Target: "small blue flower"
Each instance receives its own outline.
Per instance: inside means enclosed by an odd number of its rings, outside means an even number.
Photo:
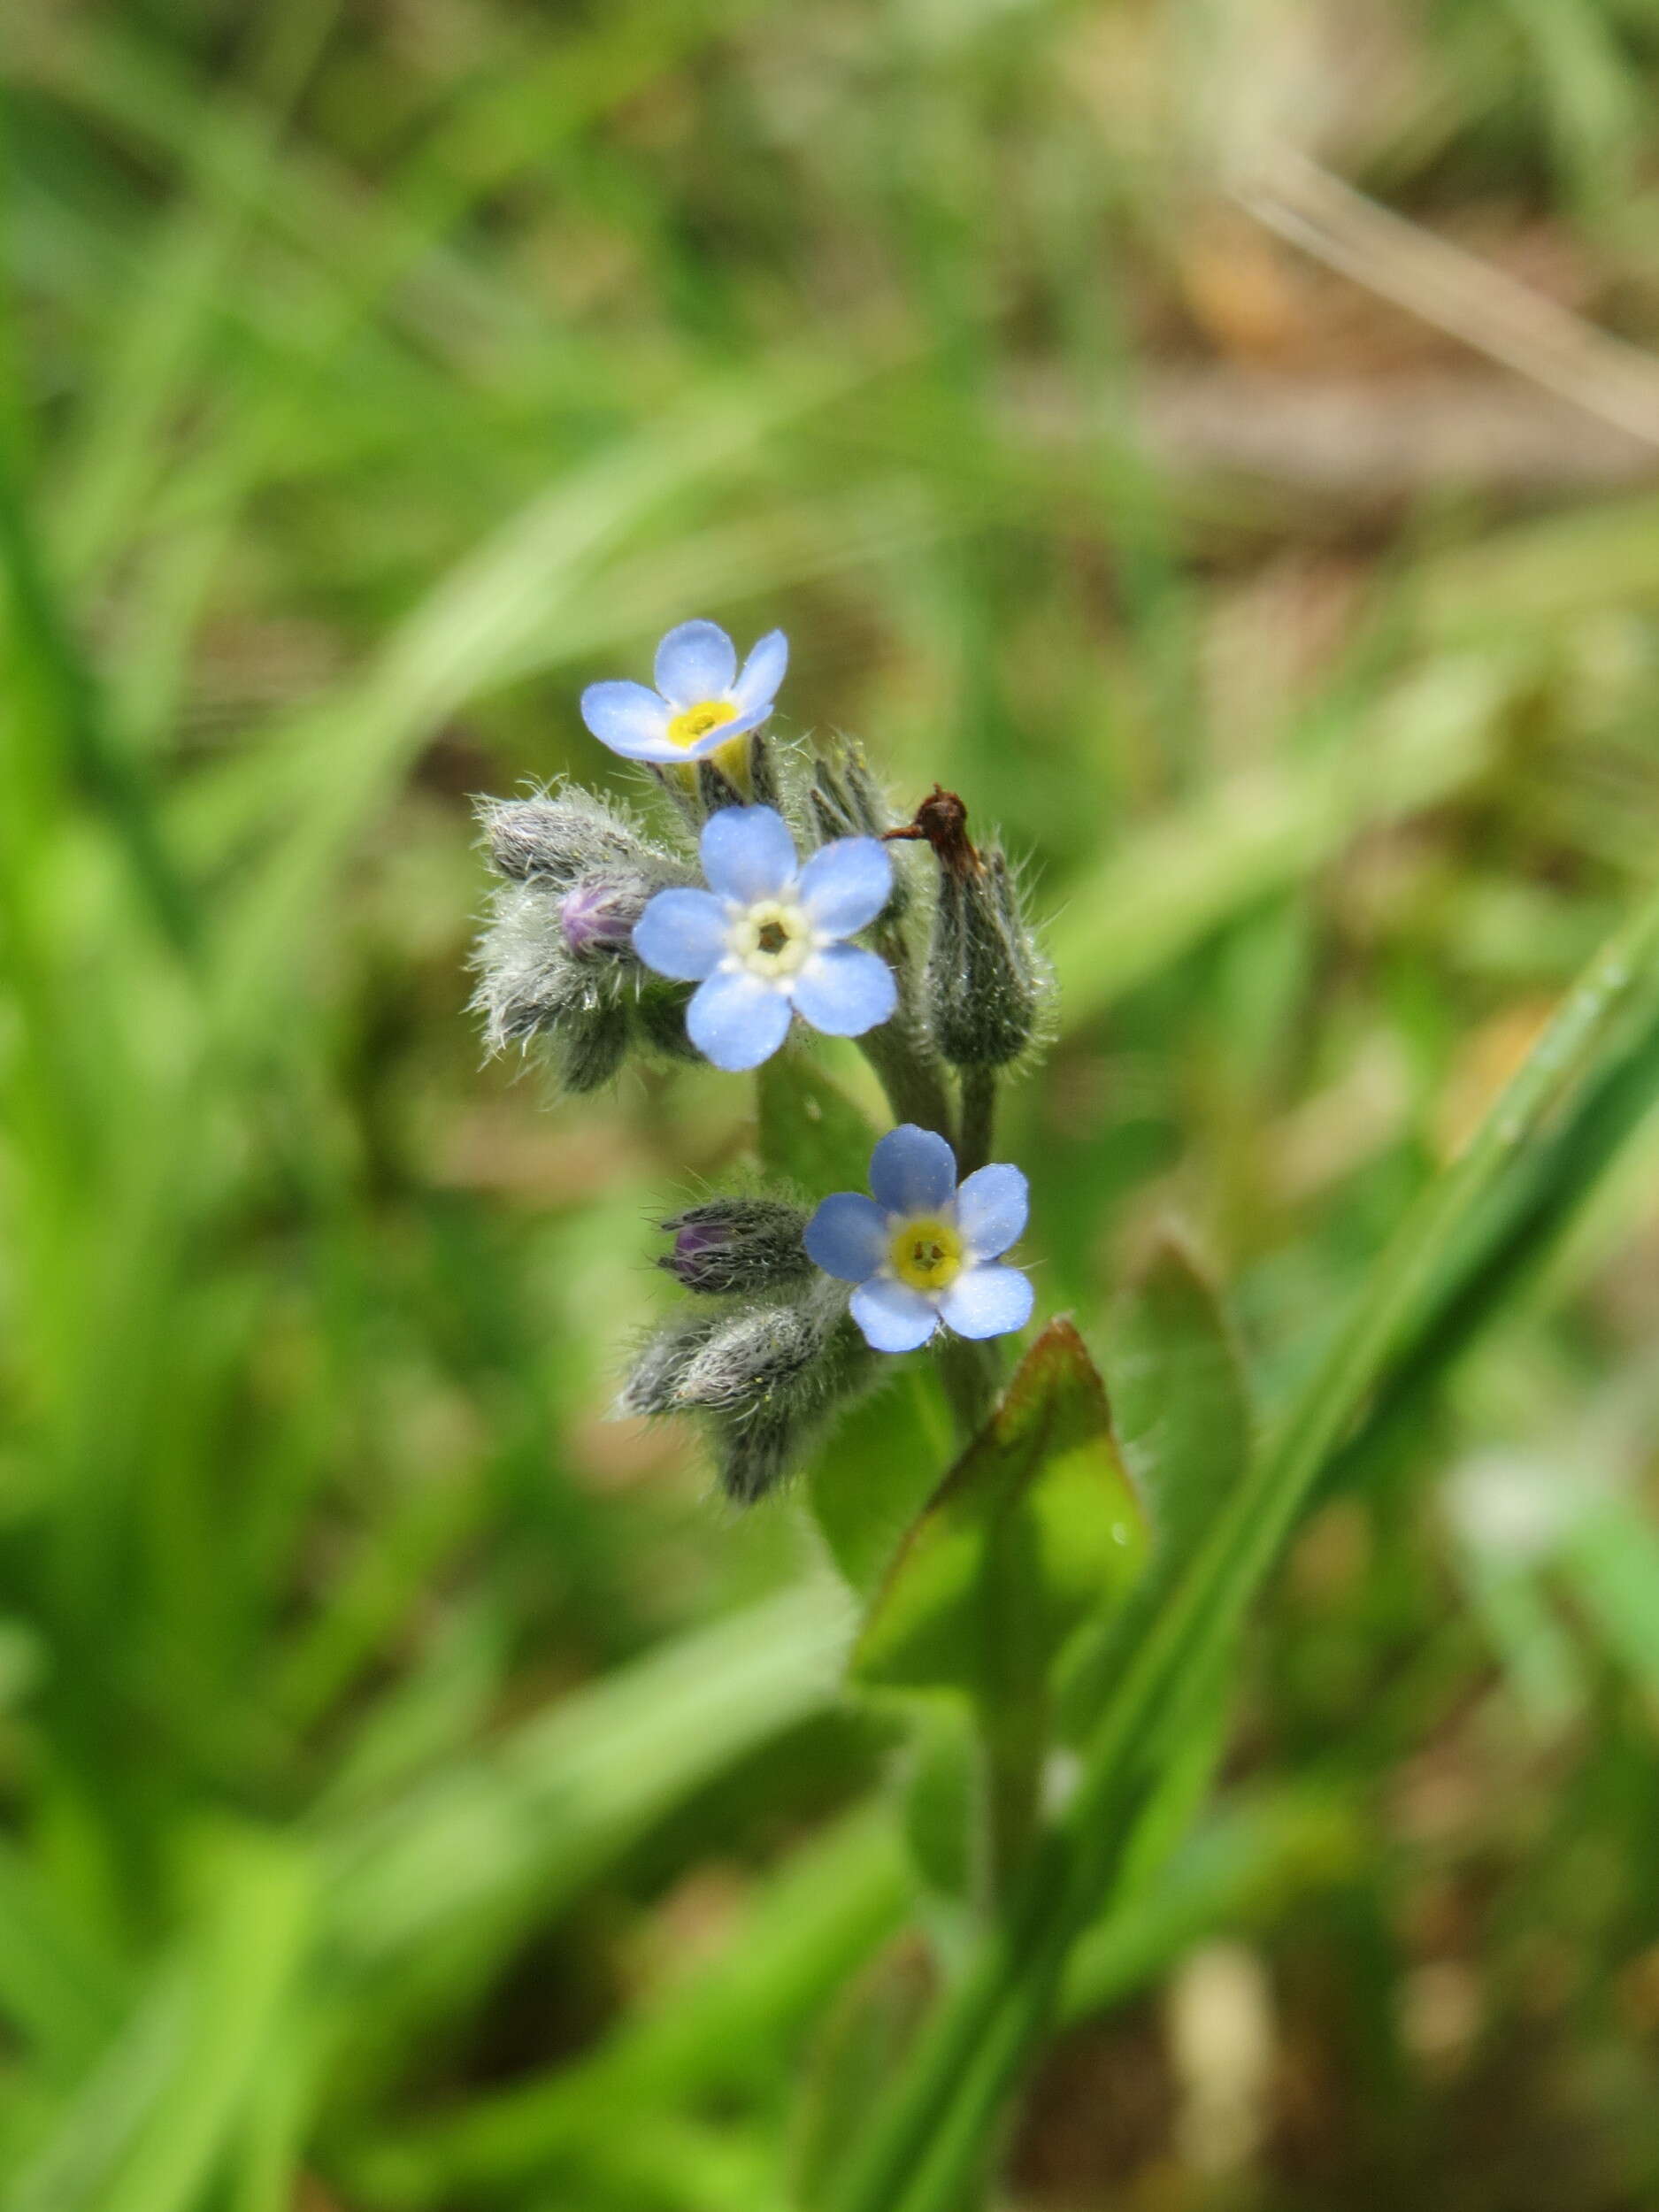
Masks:
[[[823,1201],[803,1234],[808,1254],[825,1272],[858,1286],[851,1297],[850,1312],[873,1349],[896,1353],[914,1349],[929,1340],[941,1321],[964,1338],[987,1339],[1021,1328],[1030,1317],[1034,1295],[1029,1278],[1013,1266],[995,1264],[1022,1234],[1029,1214],[1027,1178],[1015,1166],[996,1163],[979,1169],[957,1187],[956,1155],[942,1136],[908,1123],[890,1132],[874,1147],[869,1171],[872,1197],[844,1191]]]
[[[776,1052],[789,1028],[792,1010],[824,1033],[856,1036],[888,1019],[896,1006],[896,987],[887,964],[871,951],[841,942],[877,918],[891,894],[892,864],[885,845],[868,836],[841,839],[820,848],[800,867],[789,829],[777,811],[764,806],[723,808],[710,818],[701,834],[701,855],[710,890],[671,888],[656,894],[634,931],[634,947],[641,961],[663,975],[701,984],[687,1010],[687,1026],[691,1041],[718,1067],[734,1071],[756,1067]]]
[[[670,631],[658,644],[654,664],[655,690],[631,680],[605,681],[588,686],[581,696],[581,714],[589,731],[620,756],[654,763],[682,764],[696,761],[763,723],[770,714],[787,664],[787,641],[781,630],[771,631],[756,644],[739,674],[735,649],[725,630],[709,620],[690,620]]]

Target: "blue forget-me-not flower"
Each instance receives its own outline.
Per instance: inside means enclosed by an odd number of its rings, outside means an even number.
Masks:
[[[787,664],[787,641],[780,630],[771,631],[756,644],[739,673],[735,649],[726,633],[712,621],[695,619],[679,625],[661,640],[654,661],[655,690],[633,680],[603,681],[586,687],[580,706],[588,731],[620,756],[659,764],[694,763],[762,724],[770,714]]]
[[[692,1041],[713,1064],[728,1071],[748,1071],[769,1058],[783,1041],[794,1010],[826,1034],[856,1036],[890,1018],[898,996],[891,969],[876,954],[842,941],[876,919],[891,895],[892,862],[885,845],[870,837],[844,838],[820,848],[801,866],[787,825],[771,807],[725,807],[709,818],[699,845],[709,889],[672,888],[656,894],[634,931],[634,948],[643,963],[664,976],[700,984],[687,1010],[687,1031]]]
[[[1012,1164],[995,1164],[979,1168],[958,1186],[956,1156],[944,1137],[908,1122],[887,1133],[873,1148],[870,1170],[871,1196],[842,1191],[820,1203],[803,1233],[808,1254],[826,1273],[856,1285],[850,1312],[872,1349],[897,1354],[926,1344],[941,1322],[964,1338],[987,1339],[1022,1328],[1033,1310],[1033,1287],[1023,1271],[998,1262],[1025,1230],[1028,1211],[1027,1178]]]

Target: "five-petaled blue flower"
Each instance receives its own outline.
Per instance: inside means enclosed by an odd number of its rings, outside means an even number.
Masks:
[[[603,681],[587,687],[580,702],[582,718],[592,734],[623,757],[659,764],[693,763],[763,723],[770,714],[787,664],[787,641],[780,629],[759,639],[739,673],[735,649],[726,632],[710,620],[689,620],[671,630],[658,644],[654,666],[655,690],[629,680]]]
[[[907,1123],[881,1138],[872,1151],[869,1177],[873,1197],[844,1191],[820,1203],[804,1233],[808,1254],[826,1273],[857,1285],[849,1303],[853,1317],[874,1350],[898,1353],[926,1344],[941,1321],[962,1336],[983,1340],[1019,1329],[1031,1314],[1034,1294],[1028,1278],[1015,1267],[995,1263],[1024,1232],[1028,1214],[1028,1182],[1018,1168],[1001,1163],[980,1167],[957,1187],[956,1156],[944,1137]]]
[[[657,893],[634,930],[634,946],[642,962],[663,975],[701,984],[687,1011],[687,1035],[710,1061],[728,1071],[752,1069],[771,1056],[784,1041],[794,1009],[822,1033],[855,1037],[888,1019],[898,997],[891,970],[876,954],[841,941],[875,920],[891,895],[892,862],[885,845],[870,837],[850,837],[824,845],[801,867],[787,826],[771,807],[724,808],[709,818],[701,835],[701,856],[710,889],[674,888]]]

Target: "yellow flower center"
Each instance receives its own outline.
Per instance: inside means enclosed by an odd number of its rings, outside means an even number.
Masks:
[[[938,1218],[918,1217],[905,1222],[893,1237],[889,1249],[890,1264],[900,1280],[922,1292],[936,1292],[948,1286],[961,1271],[963,1247],[959,1233],[949,1224]]]
[[[669,720],[666,733],[671,741],[683,748],[689,748],[713,731],[737,718],[737,707],[727,701],[705,701],[684,710]]]
[[[796,974],[814,948],[811,930],[804,914],[797,905],[770,900],[758,902],[742,910],[730,929],[727,941],[729,952],[745,970],[766,981]]]

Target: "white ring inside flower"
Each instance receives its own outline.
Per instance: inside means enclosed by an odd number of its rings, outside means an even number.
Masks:
[[[729,927],[726,941],[729,957],[742,970],[765,981],[779,981],[796,975],[815,948],[815,932],[800,905],[780,900],[765,900],[739,910]]]

